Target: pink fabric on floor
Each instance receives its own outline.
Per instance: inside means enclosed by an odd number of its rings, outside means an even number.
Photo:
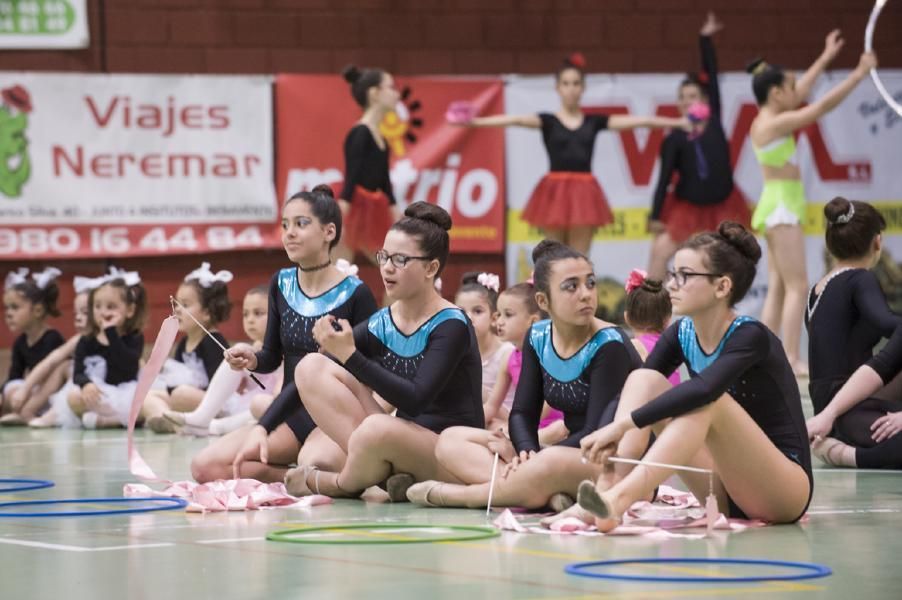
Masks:
[[[505,509],[493,522],[494,527],[502,530],[529,533],[595,536],[641,536],[653,539],[703,539],[708,533],[677,533],[676,530],[708,528],[708,532],[715,530],[737,532],[753,527],[767,526],[766,522],[758,520],[729,519],[724,515],[717,512],[711,524],[706,516],[706,510],[691,493],[685,492],[666,486],[660,486],[656,503],[644,501],[634,503],[624,517],[623,523],[605,534],[599,533],[594,524],[590,525],[575,517],[569,517],[556,521],[547,528],[521,523],[521,518],[535,518],[529,515],[517,516],[509,509]]]
[[[237,480],[219,480],[204,484],[188,481],[175,482],[162,491],[156,491],[143,484],[125,484],[123,492],[125,497],[172,497],[185,499],[189,502],[185,512],[211,512],[255,510],[267,507],[282,507],[289,506],[301,508],[333,503],[328,496],[316,495],[300,498],[289,495],[283,483],[263,483],[253,479],[239,479]]]

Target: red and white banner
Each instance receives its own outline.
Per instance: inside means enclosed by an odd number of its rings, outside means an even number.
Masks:
[[[897,262],[902,259],[902,119],[883,100],[867,78],[834,110],[797,134],[799,163],[809,205],[805,224],[807,273],[814,282],[825,272],[823,205],[837,195],[872,203],[880,209],[888,224],[883,236],[885,250]],[[631,269],[647,267],[651,238],[645,227],[658,176],[660,147],[666,132],[638,130],[600,133],[596,141],[592,168],[614,211],[616,222],[596,233],[591,254],[597,271],[621,297],[623,283]],[[506,131],[508,225],[506,251],[508,283],[524,280],[532,269],[530,252],[542,235],[519,218],[535,185],[548,169],[548,158],[538,131],[512,127]],[[585,112],[642,115],[678,115],[675,95],[683,75],[620,75],[588,75],[583,103]],[[727,73],[721,75],[722,122],[730,144],[735,183],[752,206],[757,202],[762,186],[761,169],[754,156],[748,129],[758,112],[747,73]],[[560,103],[552,76],[511,78],[505,87],[505,110],[513,115],[556,111]],[[766,292],[766,255],[758,265],[758,277],[742,310],[754,315]],[[810,97],[820,98],[848,74],[837,70],[820,77]],[[880,72],[891,94],[902,99],[902,70],[888,70]]]
[[[7,258],[47,258],[185,253],[279,246],[273,227],[278,216],[272,179],[272,135],[271,78],[259,77],[91,75],[0,73],[0,153],[0,256]]]
[[[416,77],[399,79],[397,85],[404,93],[397,109],[386,117],[380,128],[391,149],[391,178],[396,198],[403,206],[419,200],[437,203],[451,213],[454,223],[451,235],[453,252],[502,252],[504,241],[504,135],[502,130],[470,129],[447,125],[444,115],[451,101],[470,100],[482,115],[503,112],[503,92],[501,79]],[[348,84],[339,76],[279,75],[276,80],[277,195],[283,199],[321,183],[340,186],[345,168],[342,146],[347,132],[360,118],[361,110],[352,99]]]

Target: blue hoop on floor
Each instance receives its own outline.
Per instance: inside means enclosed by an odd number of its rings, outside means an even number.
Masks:
[[[0,486],[13,483],[13,487],[6,488],[0,487],[0,494],[10,493],[48,488],[55,486],[54,482],[47,480],[21,478],[23,479],[8,479],[4,478],[0,480]]]
[[[582,577],[639,582],[698,583],[750,582],[775,581],[792,581],[819,578],[832,575],[832,569],[826,566],[813,563],[752,559],[670,558],[640,558],[586,562],[570,564],[565,567],[565,573]],[[591,572],[586,569],[595,567],[633,564],[658,564],[747,565],[770,566],[799,569],[804,572],[784,575],[736,576],[716,577],[688,576],[684,577],[666,576],[649,576]]]
[[[23,501],[0,503],[0,518],[66,517],[77,516],[98,516],[143,513],[176,509],[186,507],[189,502],[180,498],[154,497],[147,497],[143,498],[99,498]],[[141,503],[142,502],[151,502],[162,503],[163,505],[145,507],[117,509],[113,510],[108,509],[92,511],[46,512],[11,512],[6,509],[24,506],[97,503],[108,504],[116,503],[123,504]]]

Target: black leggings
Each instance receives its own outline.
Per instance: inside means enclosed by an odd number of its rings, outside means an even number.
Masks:
[[[890,412],[902,412],[902,402],[891,401],[878,398],[868,398],[837,419],[834,428],[838,438],[846,443],[856,447],[856,463],[859,468],[884,468],[897,469],[902,468],[902,432],[878,444],[872,438],[871,425],[879,418]]]

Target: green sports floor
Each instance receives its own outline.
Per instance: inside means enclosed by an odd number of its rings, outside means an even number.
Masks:
[[[799,525],[761,528],[737,533],[716,533],[709,539],[655,541],[643,538],[593,538],[510,533],[480,541],[395,545],[310,545],[265,541],[266,533],[296,527],[364,523],[401,524],[462,525],[486,525],[484,511],[415,508],[410,505],[345,500],[309,509],[282,508],[230,514],[187,514],[180,510],[131,515],[59,518],[0,518],[0,598],[5,599],[283,598],[490,599],[505,598],[567,599],[592,598],[732,597],[873,599],[902,597],[902,472],[864,472],[826,469],[816,471],[816,490],[808,522]],[[120,497],[124,483],[134,482],[127,469],[125,432],[37,431],[4,428],[0,432],[0,478],[30,477],[54,480],[56,488],[0,495],[0,502],[31,499]],[[632,583],[581,578],[563,573],[566,564],[581,561],[643,557],[760,558],[821,563],[834,569],[832,577],[792,583]],[[157,472],[173,479],[188,479],[188,459],[208,441],[138,432],[139,449]],[[716,570],[640,566],[623,568],[618,572],[651,575],[761,575],[762,569],[723,567]],[[393,533],[365,532],[362,539],[401,534]],[[333,533],[319,538],[347,539]]]

